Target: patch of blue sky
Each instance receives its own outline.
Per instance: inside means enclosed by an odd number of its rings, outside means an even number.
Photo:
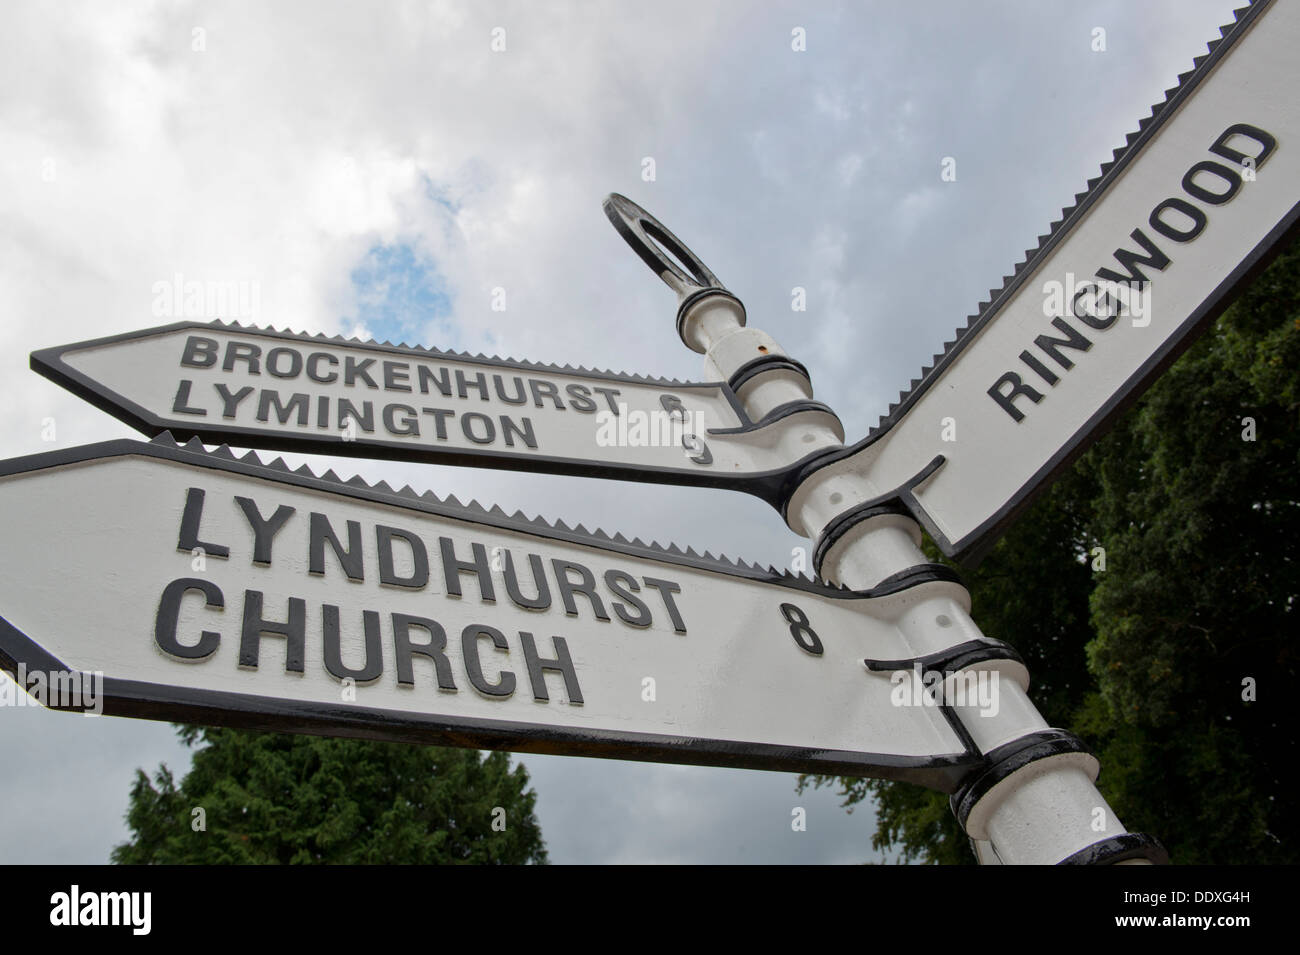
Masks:
[[[452,301],[445,281],[431,258],[409,242],[373,245],[350,275],[357,309],[351,318],[353,330],[364,333],[375,340],[422,345],[444,349],[459,348],[459,335],[451,319]],[[438,336],[437,340],[428,340],[432,334]]]
[[[454,198],[447,189],[439,185],[427,174],[422,174],[421,176],[425,189],[425,197],[442,209],[452,217],[459,213],[461,206],[460,201]]]

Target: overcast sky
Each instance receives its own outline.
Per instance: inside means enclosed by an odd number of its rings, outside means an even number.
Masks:
[[[606,193],[621,191],[659,217],[746,303],[750,324],[770,333],[810,369],[818,397],[840,413],[850,441],[859,438],[1082,188],[1231,16],[1232,3],[1206,0],[906,3],[378,3],[64,4],[5,2],[0,20],[0,390],[0,456],[9,457],[134,433],[26,369],[31,350],[159,324],[157,281],[246,281],[259,293],[248,322],[698,380],[703,364],[674,334],[675,298],[620,241],[600,210]],[[527,755],[552,862],[876,862],[869,806],[847,815],[831,791],[795,795],[793,775]],[[126,833],[122,819],[133,769],[189,765],[169,725],[0,707],[0,862],[101,862]],[[527,512],[785,566],[799,541],[768,506],[740,494],[449,468],[295,457],[291,459]],[[791,832],[791,809],[807,808],[807,832]],[[807,311],[791,311],[793,287],[807,289]],[[506,311],[491,310],[495,287],[506,289]],[[955,159],[956,181],[941,181],[944,158]],[[492,50],[495,28],[504,29],[504,51]],[[41,439],[52,417],[57,441]]]

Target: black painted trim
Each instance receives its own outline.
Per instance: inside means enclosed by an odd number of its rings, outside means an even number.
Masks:
[[[840,432],[843,433],[842,424],[832,408],[819,401],[804,399],[783,404],[770,411],[761,420],[734,428],[722,429],[710,429],[707,433],[711,435],[738,435],[761,430],[780,420],[796,414],[811,411],[823,413],[835,419],[840,425]]]
[[[718,296],[730,299],[740,308],[739,324],[743,327],[747,324],[747,314],[742,301],[736,296],[724,288],[718,287],[701,289],[687,296],[682,300],[676,313],[675,326],[680,339],[689,348],[694,350],[684,336],[684,320],[687,314],[699,301],[712,296]]]
[[[953,647],[916,658],[897,660],[863,660],[867,667],[874,671],[887,671],[910,670],[919,663],[925,671],[938,670],[945,674],[954,673],[980,662],[996,659],[1012,660],[1023,665],[1025,661],[1014,648],[1004,642],[985,639],[968,641]]]
[[[727,381],[734,394],[738,393],[741,387],[753,378],[768,371],[779,370],[792,371],[800,375],[811,383],[811,377],[806,367],[800,362],[786,355],[766,354],[753,359],[740,366]]]
[[[947,565],[938,563],[926,563],[909,568],[891,575],[876,584],[877,587],[892,587],[907,579],[919,569],[924,568],[930,572],[932,579],[940,580],[965,586],[958,572]]]
[[[819,535],[814,549],[813,568],[818,577],[822,575],[822,566],[830,550],[853,527],[872,518],[888,514],[914,515],[919,508],[913,489],[927,479],[945,462],[945,457],[939,454],[902,486],[859,504],[843,512],[830,521]],[[799,475],[801,483],[823,468],[845,457],[839,448],[835,454],[814,462],[804,468]],[[786,495],[786,505],[792,495]]]
[[[1145,833],[1122,833],[1102,840],[1074,853],[1057,863],[1059,865],[1111,865],[1131,859],[1146,859],[1157,865],[1169,865],[1170,861],[1167,851],[1157,839]]]
[[[823,529],[816,542],[812,565],[815,573],[820,576],[823,563],[829,550],[853,527],[874,517],[889,515],[911,516],[909,511],[899,500],[896,492],[889,492],[889,496],[882,501],[878,498],[860,504],[838,515]]]
[[[995,785],[1030,763],[1064,753],[1090,753],[1088,749],[1080,739],[1067,731],[1058,729],[1048,729],[1029,734],[998,747],[984,756],[984,764],[950,796],[950,807],[964,831],[971,810]]]

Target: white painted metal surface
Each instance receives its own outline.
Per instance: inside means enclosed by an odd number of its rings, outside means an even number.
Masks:
[[[935,707],[891,705],[891,675],[867,671],[863,659],[907,656],[903,629],[916,602],[941,593],[960,600],[961,587],[935,579],[880,597],[856,596],[811,582],[610,541],[601,547],[590,537],[417,497],[324,481],[155,443],[113,442],[5,463],[0,491],[0,607],[11,643],[24,635],[69,668],[133,682],[159,718],[184,718],[186,706],[257,715],[261,725],[291,730],[316,717],[336,731],[533,750],[774,768],[868,770],[937,782],[933,757],[969,758],[959,737]],[[406,629],[411,645],[426,644],[440,630],[438,658],[400,649],[396,614],[426,623]],[[297,612],[302,622],[295,638],[255,622],[289,623]],[[531,639],[535,657],[553,662],[537,676],[528,664]]]
[[[787,467],[809,451],[805,445],[782,446],[780,432],[752,428],[726,383],[687,383],[434,352],[421,348],[298,335],[212,323],[183,323],[40,351],[32,356],[32,367],[142,431],[262,448],[570,473],[628,479],[723,485]],[[802,415],[843,438],[837,420],[825,411],[809,410]]]

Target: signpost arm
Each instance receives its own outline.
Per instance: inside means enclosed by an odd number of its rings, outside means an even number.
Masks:
[[[914,659],[928,658],[928,669],[939,671],[953,727],[986,758],[952,792],[951,807],[970,838],[979,861],[986,864],[1139,863],[1167,861],[1162,847],[1151,837],[1127,832],[1095,786],[1100,764],[1075,735],[1048,725],[1028,698],[1028,672],[1012,649],[983,635],[969,614],[969,598],[921,595],[900,624]],[[645,210],[621,196],[610,196],[604,208],[622,236],[679,296],[677,331],[688,348],[705,355],[707,373],[731,384],[749,419],[760,422],[783,407],[813,397],[808,372],[763,331],[747,327],[744,306],[682,242]],[[869,589],[928,560],[920,548],[922,531],[901,500],[933,472],[933,466],[902,488],[876,487],[861,470],[820,468],[844,445],[828,428],[807,425],[791,417],[775,424],[803,431],[789,437],[808,452],[807,464],[791,481],[779,506],[791,529],[817,542],[814,565],[823,579],[854,589]],[[688,275],[663,254],[656,241],[664,243],[690,270]],[[982,683],[992,694],[950,692],[950,688]],[[864,664],[863,680],[874,678]]]

